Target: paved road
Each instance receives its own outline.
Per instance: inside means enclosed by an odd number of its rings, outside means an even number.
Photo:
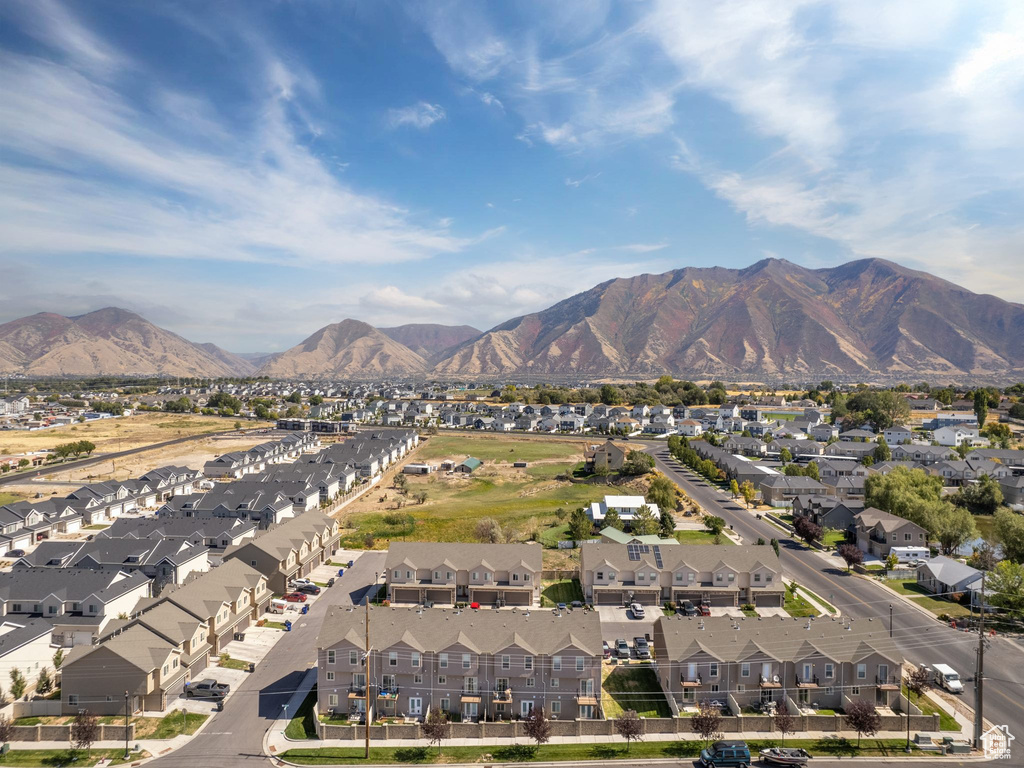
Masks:
[[[236,430],[232,429],[223,431],[186,436],[126,450],[96,455],[86,458],[60,464],[44,466],[29,472],[7,474],[0,477],[0,486],[10,484],[31,482],[34,478],[51,473],[79,469],[137,454],[147,451],[212,437],[236,434],[260,433],[267,430],[262,429],[250,430]]]
[[[375,571],[382,573],[386,552],[367,552],[359,556],[352,568],[317,600],[291,633],[286,633],[267,655],[257,668],[228,700],[224,712],[216,713],[205,729],[184,747],[152,763],[160,768],[231,768],[265,763],[267,758],[262,751],[263,736],[289,700],[305,673],[316,662],[316,640],[329,605],[358,605],[373,579]]]
[[[773,536],[781,541],[780,559],[788,576],[835,604],[846,615],[858,621],[878,622],[888,628],[890,603],[893,609],[892,631],[898,647],[909,661],[916,664],[948,663],[964,677],[971,677],[975,669],[977,635],[957,631],[943,625],[891,595],[885,588],[867,579],[846,573],[844,564],[835,556],[833,565],[804,548],[766,521],[761,520],[699,477],[670,458],[665,445],[647,445],[645,449],[655,457],[658,469],[673,479],[701,506],[724,518],[747,543],[754,543],[760,536],[769,541]],[[1005,638],[993,638],[986,647],[984,713],[989,721],[1010,726],[1011,733],[1024,734],[1024,654]],[[968,683],[964,698],[973,707],[973,687]]]

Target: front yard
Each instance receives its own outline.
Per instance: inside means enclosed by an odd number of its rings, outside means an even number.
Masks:
[[[972,615],[969,607],[952,601],[933,596],[913,579],[898,580],[894,579],[884,580],[883,583],[938,616],[945,614],[954,617],[960,617]]]
[[[959,731],[960,727],[953,716],[947,713],[945,709],[937,705],[927,696],[919,696],[911,692],[910,694],[910,701],[919,708],[924,715],[929,715],[938,713],[940,718],[940,730],[945,731]],[[908,690],[904,684],[901,688],[901,695],[905,698],[908,694]]]
[[[169,739],[182,734],[191,735],[208,719],[209,715],[190,712],[183,714],[184,710],[176,710],[162,717],[132,717],[130,721],[135,725],[135,739]],[[14,726],[48,725],[70,725],[75,717],[68,715],[66,716],[35,716],[19,718],[13,721]],[[124,721],[123,714],[98,718],[98,722],[104,724],[121,725]]]
[[[147,752],[132,753],[128,760],[124,760],[124,749],[103,749],[95,748],[90,751],[65,749],[44,749],[11,750],[6,757],[0,759],[0,764],[12,766],[22,766],[28,768],[60,768],[64,766],[74,766],[80,768],[94,766],[101,760],[107,760],[106,765],[120,765],[141,760],[150,756]]]
[[[602,670],[602,705],[606,719],[612,719],[628,709],[634,709],[641,717],[671,717],[671,711],[661,691],[659,683],[653,669],[647,664],[622,666],[605,664]]]

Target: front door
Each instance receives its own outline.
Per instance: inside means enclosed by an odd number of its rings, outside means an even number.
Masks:
[[[416,697],[409,697],[409,716],[418,716],[422,714],[422,698]]]
[[[521,712],[521,716],[525,717],[529,715],[533,708],[534,704],[532,700],[526,701],[524,700],[520,702]]]

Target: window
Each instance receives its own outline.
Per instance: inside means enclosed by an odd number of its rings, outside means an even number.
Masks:
[[[712,684],[711,683],[710,689],[712,693],[716,693],[719,692],[719,685],[716,683]]]
[[[439,675],[437,679],[438,686],[439,685],[446,685],[447,681],[445,675]]]
[[[828,679],[833,678],[834,674],[834,665],[831,663],[826,663],[824,666],[824,676]]]
[[[479,580],[479,576],[478,572],[474,572],[473,571],[472,576],[473,581],[477,581]]]
[[[867,665],[862,663],[857,664],[856,671],[856,675],[857,679],[866,679],[867,675]]]
[[[421,658],[419,652],[412,652],[411,657],[411,666],[414,668],[420,668]]]
[[[57,607],[53,605],[49,605],[51,606],[48,606],[48,612],[51,616],[52,615],[56,614],[57,610]]]
[[[830,686],[825,688],[825,693],[828,695],[832,695],[834,692],[834,688]]]
[[[471,654],[465,653],[462,656],[462,669],[469,669],[472,664],[472,659]]]
[[[649,572],[649,580],[653,582],[657,578],[657,574],[655,572],[651,572],[650,574]]]
[[[561,670],[561,661],[562,661],[560,656],[554,656],[552,659],[552,668],[555,672]]]
[[[335,694],[330,694],[328,697],[328,701],[329,707],[336,707],[338,704],[338,696]]]
[[[576,671],[581,672],[584,670],[584,661],[585,661],[583,656],[576,656]]]
[[[597,571],[596,578],[599,580],[603,580],[604,576],[604,575],[603,571],[599,571],[598,573]]]
[[[519,574],[517,573],[513,573],[512,576],[512,581],[514,582],[518,582],[519,580]]]
[[[737,687],[737,692],[741,692],[741,693],[745,691],[745,685],[743,684],[738,684]]]
[[[852,687],[851,688],[851,695],[856,696],[860,695],[860,687],[858,686],[854,686]]]
[[[676,573],[675,576],[674,580],[677,582],[682,582],[683,580],[683,574],[679,573]]]
[[[637,575],[637,580],[639,581],[643,581],[646,575],[642,572],[638,572]]]
[[[448,653],[441,653],[439,659],[439,667],[442,669],[446,669],[448,666]]]
[[[616,576],[615,572],[609,572],[608,574],[608,578],[610,581],[614,581],[616,577]]]
[[[412,572],[407,570],[406,573],[406,580],[408,580],[412,578]]]
[[[335,672],[330,670],[326,672],[326,679],[328,682],[336,680],[335,679]]]
[[[250,564],[252,567],[256,567],[257,565],[257,561],[255,560],[250,560]]]
[[[741,677],[749,677],[750,673],[750,663],[745,662],[741,664]]]
[[[398,656],[397,652],[391,651],[388,656],[389,656],[389,666],[397,666],[398,660]]]
[[[531,578],[530,574],[526,573],[524,574],[523,575],[523,581],[526,582],[530,582]]]
[[[442,698],[440,701],[440,708],[444,711],[450,710],[450,699],[446,698]]]
[[[336,663],[336,650],[327,650],[327,663],[332,665]]]
[[[358,653],[354,650],[349,650],[349,665],[356,665],[358,662]]]
[[[532,656],[524,656],[524,669],[528,671],[533,671],[533,666],[534,660]]]
[[[723,581],[723,575],[720,573],[715,575],[715,579],[716,583],[719,583]]]
[[[531,688],[535,687],[536,683],[536,682],[535,678],[531,677],[529,678],[528,678],[526,682],[526,687]]]
[[[719,664],[716,662],[711,662],[709,668],[709,677],[718,677],[719,671]]]
[[[888,675],[888,664],[879,664],[877,668],[877,673],[878,677],[882,682],[886,682]]]
[[[579,713],[580,719],[592,719],[593,715],[594,707],[591,705],[585,705],[579,707]]]
[[[760,583],[761,581],[761,574],[759,573],[755,573],[754,576],[754,582],[756,583]]]
[[[735,574],[733,573],[729,573],[728,576],[728,581],[731,583],[735,581]]]
[[[773,581],[773,574],[770,574],[770,573],[765,575],[765,581],[769,583]]]
[[[910,533],[905,533],[904,536],[905,541],[911,541],[912,539],[912,534]]]
[[[68,698],[68,702],[69,706],[77,706],[79,702],[79,696],[76,694],[70,694]]]
[[[504,670],[510,670],[510,655],[502,655],[501,660],[501,668]]]
[[[162,671],[163,675],[167,675],[169,673],[169,669],[168,665],[164,665],[162,669]]]
[[[557,715],[561,713],[561,701],[555,701],[551,703],[551,711],[553,715]]]
[[[560,679],[558,678],[552,678],[550,682],[550,686],[553,688],[558,688],[560,684]]]
[[[400,577],[400,570],[395,570],[394,573],[394,577],[395,579],[399,579]]]
[[[489,583],[492,579],[492,574],[488,572],[484,572],[484,581]]]

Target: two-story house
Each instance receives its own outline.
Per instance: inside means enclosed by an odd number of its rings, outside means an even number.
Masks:
[[[869,506],[854,516],[854,525],[856,541],[861,550],[883,559],[887,557],[892,547],[916,546],[923,547],[928,545],[928,534],[922,527],[910,521]]]
[[[539,604],[541,587],[542,549],[539,544],[503,544],[392,542],[385,565],[388,598],[395,604],[420,604],[453,605],[458,602],[475,603],[485,606],[531,606]]]
[[[705,602],[715,606],[735,606],[749,603],[761,607],[782,606],[784,599],[781,565],[772,548],[755,545],[681,545],[664,547],[659,545],[596,543],[581,547],[581,581],[586,601],[595,605],[626,605],[632,603],[654,605],[667,601],[689,600],[695,603]]]
[[[365,713],[368,696],[370,719],[386,716],[422,718],[433,709],[457,714],[465,721],[508,719],[525,716],[535,707],[543,707],[549,717],[564,720],[600,718],[602,646],[600,618],[596,612],[573,611],[555,615],[547,611],[511,610],[501,611],[370,607],[369,614],[369,654],[366,643],[366,611],[333,606],[325,619],[317,644],[319,712]]]

